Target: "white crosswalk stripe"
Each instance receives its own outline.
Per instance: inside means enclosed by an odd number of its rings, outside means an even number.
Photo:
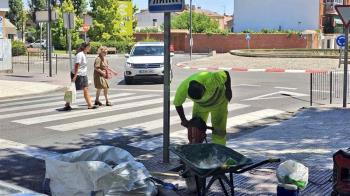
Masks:
[[[1,106],[2,104],[6,104],[10,102],[15,102],[28,100],[33,99],[42,99],[54,97],[58,96],[62,96],[62,92],[52,92],[54,93],[50,93],[50,95],[46,95],[30,96],[26,96],[19,98],[2,99],[0,101]]]
[[[41,114],[50,113],[56,110],[58,108],[48,108],[50,109],[45,109],[37,110],[22,112],[15,113],[5,114],[0,115],[0,120],[2,119],[6,119],[10,118],[27,116],[30,115],[34,115]],[[121,98],[110,99],[111,102],[116,104],[121,102],[134,100],[147,98],[156,97],[156,95],[139,95],[141,96],[136,96]],[[39,118],[39,119],[44,117],[36,117]]]
[[[7,112],[20,111],[18,110],[33,109],[43,107],[48,107],[62,105],[64,104],[63,97],[62,95],[62,101],[53,102],[37,104],[26,105],[22,106],[6,108],[2,108],[0,109],[0,113]],[[127,96],[131,96],[133,94],[131,93],[121,93],[119,94],[115,94],[110,96],[110,98],[123,97]],[[82,98],[81,98],[76,100],[78,103],[83,101],[86,99]]]
[[[96,137],[101,140],[109,140],[124,136],[132,136],[137,135],[145,131],[148,131],[158,129],[163,127],[163,118],[143,123],[133,125],[113,130],[99,132],[97,133],[87,134],[87,136],[94,137]],[[241,109],[248,107],[250,107],[248,105],[238,104],[230,104],[228,110],[231,111]],[[170,117],[170,126],[174,125],[179,124],[181,123],[180,118],[176,115]],[[184,108],[187,108],[193,106],[190,104],[186,104]]]
[[[148,116],[156,114],[163,112],[163,107],[156,107],[158,108],[154,108],[142,110],[134,112],[132,112],[121,114],[113,115],[105,117],[86,120],[65,124],[48,127],[46,127],[46,128],[58,131],[70,131],[85,128],[97,126],[106,124],[119,122],[125,120],[135,119],[136,118]],[[188,105],[192,105],[192,103],[185,103],[184,106],[187,107]],[[163,101],[162,97],[158,102],[159,104]],[[172,111],[176,108],[172,107],[171,110]],[[134,106],[139,103],[134,103],[133,107]],[[144,105],[146,104],[141,104]]]
[[[133,108],[140,107],[147,105],[158,104],[156,103],[160,103],[164,100],[161,98],[157,98],[157,99],[142,101],[128,103],[124,104],[116,105],[111,107],[107,107],[94,110],[88,110],[74,111],[56,114],[24,119],[12,121],[14,122],[27,125],[40,124],[38,123],[50,122],[60,120],[68,119],[77,117],[86,116],[103,113],[116,111],[120,110]],[[115,103],[123,101],[129,101],[147,98],[152,98],[158,96],[156,95],[142,95],[138,96],[129,97],[121,98],[117,99],[119,100],[113,100],[116,101]]]
[[[242,125],[249,123],[266,118],[267,118],[278,115],[284,113],[284,111],[268,109],[264,109],[266,110],[262,110],[245,114],[236,116],[228,119],[227,127],[230,127]],[[163,143],[163,136],[159,136],[150,139],[132,143],[128,144],[128,145],[148,151],[154,150],[154,149],[162,147]],[[170,133],[171,141],[172,144],[183,144],[187,142],[187,130],[179,130],[181,131],[177,131]]]

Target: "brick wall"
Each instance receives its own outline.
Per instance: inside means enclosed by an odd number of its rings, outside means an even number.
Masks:
[[[252,49],[275,49],[302,48],[317,48],[317,36],[309,35],[305,37],[300,37],[299,35],[279,34],[251,34],[250,47]],[[235,49],[247,49],[247,42],[245,39],[245,34],[240,34],[218,35],[195,34],[193,35],[194,43],[193,53],[206,53],[212,50],[215,50],[219,53],[223,53],[228,52]],[[184,33],[172,33],[172,43],[174,46],[176,51],[180,51],[189,52],[190,48],[188,38],[188,34]],[[159,40],[163,40],[163,34],[135,34],[136,40],[140,41],[144,40],[147,36]]]

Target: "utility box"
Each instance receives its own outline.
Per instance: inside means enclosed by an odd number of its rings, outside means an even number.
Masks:
[[[12,72],[12,49],[11,40],[9,39],[0,39],[0,72]]]

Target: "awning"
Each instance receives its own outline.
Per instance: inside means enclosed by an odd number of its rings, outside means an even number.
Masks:
[[[4,28],[6,33],[8,34],[12,34],[16,35],[17,33],[16,27],[7,19],[5,19],[5,22],[3,24],[3,28]]]
[[[343,23],[341,19],[339,19],[335,18],[334,20],[335,24],[341,24],[342,26]]]

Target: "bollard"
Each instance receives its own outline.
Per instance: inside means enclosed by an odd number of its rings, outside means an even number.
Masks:
[[[29,62],[30,58],[30,53],[28,51],[27,55],[28,59],[27,57],[28,62],[27,60],[28,66],[28,72],[30,72],[30,66]]]

